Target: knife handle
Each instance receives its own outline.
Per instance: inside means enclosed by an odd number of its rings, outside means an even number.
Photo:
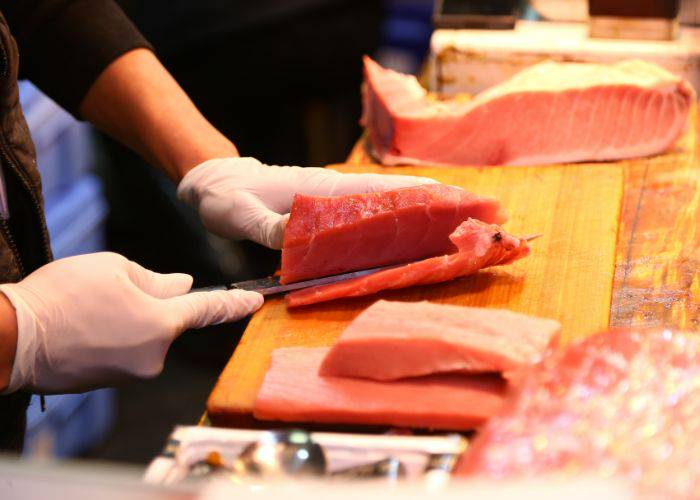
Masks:
[[[224,285],[217,285],[219,286],[214,286],[195,288],[191,289],[188,293],[208,292],[215,291],[225,291],[229,289],[230,288]]]

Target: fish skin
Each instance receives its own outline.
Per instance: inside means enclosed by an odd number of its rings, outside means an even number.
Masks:
[[[458,250],[454,253],[426,259],[351,280],[294,291],[286,295],[286,305],[291,308],[347,297],[354,297],[374,294],[384,290],[393,290],[418,285],[434,284],[470,275],[486,267],[504,265],[529,255],[530,247],[526,240],[509,235],[499,226],[470,218],[461,224],[449,237]]]

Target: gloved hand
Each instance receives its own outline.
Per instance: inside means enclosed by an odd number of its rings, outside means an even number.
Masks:
[[[43,393],[80,391],[109,384],[126,377],[152,377],[161,372],[167,350],[174,339],[185,330],[239,319],[258,309],[263,304],[263,298],[259,293],[236,290],[188,293],[193,279],[187,274],[159,274],[146,269],[120,255],[112,253],[98,253],[61,259],[42,267],[18,283],[1,285],[0,289],[8,298],[16,310],[18,326],[17,350],[7,394],[21,388]]]
[[[283,235],[294,194],[331,196],[388,190],[428,183],[435,183],[432,179],[409,176],[370,174],[342,174],[328,169],[270,166],[261,163],[253,158],[225,158],[209,160],[197,166],[186,174],[180,183],[177,192],[180,199],[196,208],[205,227],[210,231],[223,237],[234,239],[249,239],[273,249],[281,248]]]

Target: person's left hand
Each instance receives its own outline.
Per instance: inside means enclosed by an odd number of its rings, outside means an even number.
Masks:
[[[388,190],[436,182],[428,178],[408,176],[373,174],[342,174],[335,171],[321,168],[306,168],[283,166],[268,166],[253,158],[224,158],[209,160],[197,166],[186,174],[178,186],[178,197],[196,208],[205,227],[210,231],[223,237],[234,239],[249,239],[273,249],[281,248],[284,230],[295,194],[331,196]]]

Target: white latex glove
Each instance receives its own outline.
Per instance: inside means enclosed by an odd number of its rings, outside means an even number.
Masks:
[[[180,182],[177,193],[179,198],[197,209],[204,226],[211,232],[230,239],[249,239],[273,249],[281,248],[283,234],[294,195],[299,194],[330,196],[388,190],[428,183],[436,183],[432,179],[410,176],[371,174],[342,174],[335,171],[321,168],[311,168],[268,166],[253,158],[226,158],[208,160],[188,172]]]
[[[109,384],[127,377],[151,377],[160,373],[168,349],[173,340],[185,330],[239,319],[258,309],[263,304],[263,298],[259,293],[236,290],[188,293],[193,279],[187,274],[159,274],[146,269],[120,255],[112,253],[97,253],[61,259],[42,267],[18,283],[1,285],[0,289],[8,298],[16,310],[18,325],[18,343],[8,393],[22,388],[43,393],[80,391]]]

